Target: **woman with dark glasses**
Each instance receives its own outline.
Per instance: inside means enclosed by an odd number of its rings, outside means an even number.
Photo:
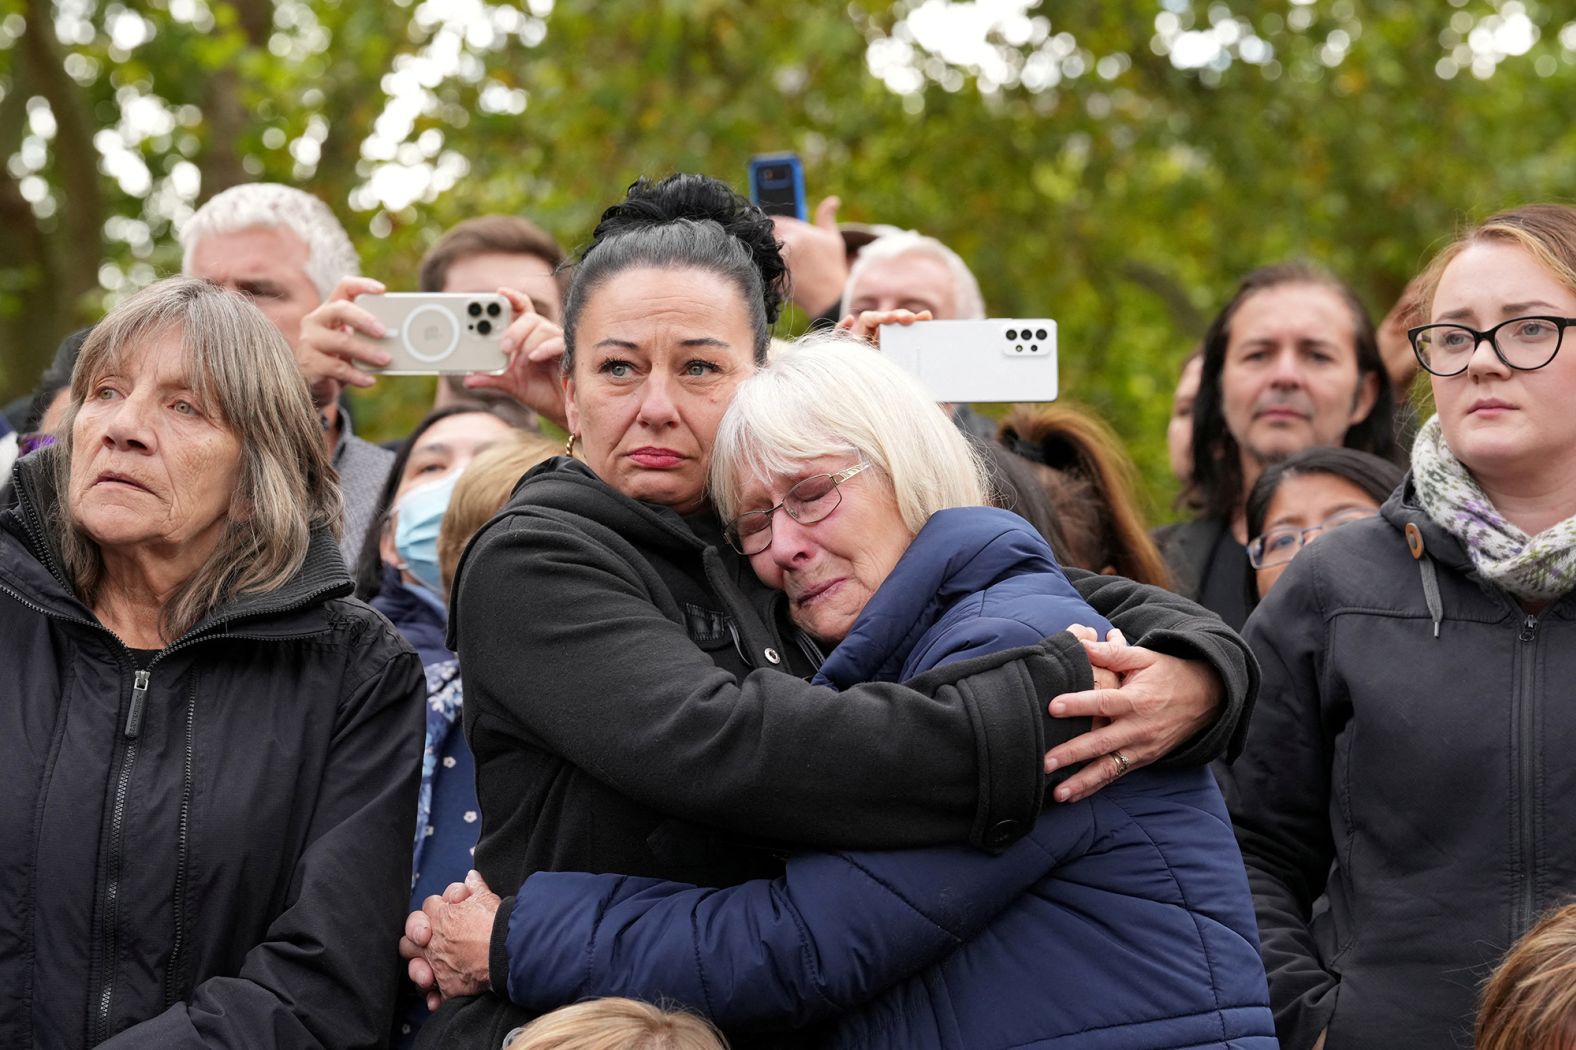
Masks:
[[[1231,769],[1228,794],[1254,893],[1278,1031],[1287,1050],[1469,1046],[1477,990],[1503,953],[1543,912],[1576,894],[1576,837],[1568,833],[1576,799],[1576,571],[1576,348],[1562,346],[1576,320],[1576,208],[1539,204],[1496,214],[1446,248],[1423,275],[1425,323],[1409,332],[1419,363],[1429,372],[1437,413],[1418,432],[1409,477],[1374,517],[1326,534],[1299,555],[1245,627],[1263,668],[1263,686],[1244,753]]]

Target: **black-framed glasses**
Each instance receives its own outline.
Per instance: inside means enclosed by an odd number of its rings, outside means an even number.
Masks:
[[[1320,534],[1353,522],[1373,517],[1378,513],[1377,509],[1350,508],[1339,512],[1314,525],[1304,528],[1285,526],[1273,528],[1249,541],[1247,551],[1250,563],[1255,570],[1290,562],[1305,545]]]
[[[801,525],[813,524],[828,517],[841,503],[840,484],[869,467],[869,463],[862,462],[839,472],[812,475],[801,480],[788,490],[781,502],[769,508],[744,513],[727,523],[724,531],[730,546],[745,556],[752,556],[765,550],[771,543],[773,518],[777,510],[783,509]]]
[[[1424,369],[1436,376],[1447,377],[1460,374],[1467,369],[1471,357],[1480,342],[1487,338],[1496,356],[1508,367],[1517,370],[1536,370],[1548,364],[1558,352],[1565,328],[1576,325],[1576,318],[1539,315],[1511,318],[1483,332],[1465,325],[1450,323],[1428,324],[1408,329],[1408,335],[1418,359]]]

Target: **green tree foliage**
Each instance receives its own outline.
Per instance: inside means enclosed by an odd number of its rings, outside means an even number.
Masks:
[[[1576,138],[1563,104],[1576,84],[1576,28],[1552,5],[1513,0],[1115,3],[981,8],[938,0],[767,5],[725,0],[534,0],[517,7],[462,0],[369,4],[332,0],[157,0],[135,5],[97,0],[0,0],[0,391],[24,392],[62,333],[98,314],[112,297],[180,266],[172,231],[206,195],[245,179],[285,180],[313,190],[335,207],[361,249],[366,270],[399,288],[413,285],[416,259],[446,225],[483,211],[525,212],[573,245],[636,175],[700,169],[740,180],[749,153],[794,148],[805,159],[811,195],[840,194],[846,218],[920,228],[952,244],[975,266],[993,313],[1058,316],[1065,396],[1097,407],[1129,441],[1160,509],[1172,494],[1161,441],[1175,369],[1243,271],[1290,255],[1320,259],[1354,282],[1378,316],[1437,244],[1464,219],[1516,201],[1569,198]],[[357,405],[362,429],[392,437],[419,415],[431,385],[390,379]]]

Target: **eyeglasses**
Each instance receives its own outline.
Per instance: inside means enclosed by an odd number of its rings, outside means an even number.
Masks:
[[[1273,528],[1248,542],[1247,551],[1250,563],[1255,570],[1290,562],[1306,544],[1323,532],[1333,530],[1347,524],[1375,516],[1378,511],[1353,508],[1336,513],[1318,524],[1302,529],[1289,526]]]
[[[752,556],[765,550],[771,544],[773,515],[782,508],[799,524],[813,524],[828,517],[841,503],[840,484],[869,467],[870,463],[861,463],[839,472],[813,475],[799,481],[785,493],[783,501],[767,509],[747,512],[727,523],[724,531],[730,546],[745,556]]]
[[[1508,367],[1518,370],[1536,370],[1548,364],[1557,355],[1565,328],[1576,325],[1576,319],[1551,316],[1529,316],[1509,319],[1483,332],[1461,324],[1429,324],[1409,329],[1408,335],[1420,364],[1431,374],[1443,377],[1458,375],[1467,369],[1471,356],[1481,341],[1487,339],[1497,357]]]

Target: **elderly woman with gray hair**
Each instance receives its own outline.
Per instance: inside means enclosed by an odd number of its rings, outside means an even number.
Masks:
[[[1152,766],[1132,770],[1088,799],[1051,806],[1027,835],[998,856],[958,846],[892,851],[799,853],[780,877],[716,889],[621,875],[537,873],[524,880],[508,920],[508,973],[492,979],[514,1002],[537,1011],[598,994],[676,1001],[739,1033],[815,1025],[817,1046],[902,1047],[1068,1045],[1269,1048],[1276,1045],[1247,882],[1219,791],[1207,769]],[[1015,514],[984,506],[987,485],[978,455],[911,378],[860,342],[827,338],[789,350],[740,385],[715,439],[710,487],[728,539],[765,585],[783,592],[793,623],[832,648],[815,680],[836,689],[916,678],[940,667],[1030,644],[1059,631],[1109,627],[1068,582],[1040,534]]]
[[[0,817],[0,1045],[54,1047],[357,1047],[385,1041],[396,985],[398,922],[407,891],[423,695],[419,661],[380,617],[348,597],[353,587],[335,547],[342,503],[306,389],[281,334],[246,300],[200,280],[172,278],[130,297],[91,332],[77,365],[58,444],[16,464],[17,507],[0,518],[0,636],[6,640],[8,699],[0,708],[0,761],[8,786]]]

